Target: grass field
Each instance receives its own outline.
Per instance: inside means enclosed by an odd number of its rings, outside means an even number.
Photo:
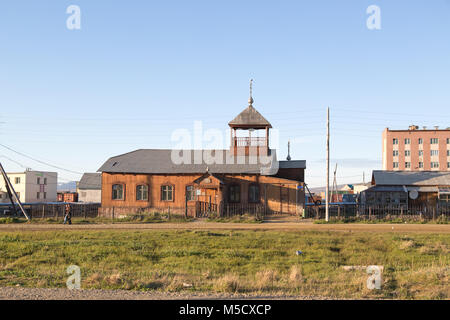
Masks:
[[[82,288],[123,289],[139,290],[261,293],[318,296],[337,298],[450,299],[449,272],[449,256],[450,234],[415,234],[328,232],[307,231],[303,232],[285,231],[191,231],[187,230],[171,231],[80,231],[4,232],[0,234],[0,286],[55,287],[64,287],[68,275],[64,272],[68,266],[74,264],[81,268]],[[366,287],[367,275],[364,270],[346,271],[341,266],[365,266],[370,265],[384,265],[382,289],[370,291]],[[296,255],[296,250],[301,250],[304,254]]]

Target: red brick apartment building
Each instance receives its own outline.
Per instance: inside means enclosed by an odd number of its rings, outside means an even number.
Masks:
[[[387,128],[383,131],[382,138],[383,170],[428,171],[450,171],[450,128],[444,129],[435,128],[430,130],[425,127],[421,129],[417,126],[412,125],[408,130],[391,130]]]

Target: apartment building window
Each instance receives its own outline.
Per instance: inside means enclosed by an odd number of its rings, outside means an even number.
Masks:
[[[431,150],[431,156],[438,156],[439,154],[439,150]]]
[[[423,162],[419,162],[418,168],[419,167],[421,169],[425,168],[424,167],[424,163]]]
[[[407,169],[411,168],[411,163],[409,162],[405,162],[405,168]]]
[[[137,185],[136,188],[136,200],[141,201],[148,201],[148,186],[146,185]]]
[[[21,179],[19,178],[21,177],[15,177],[15,184],[20,184]]]
[[[447,150],[447,156],[450,156],[450,150]]]
[[[418,153],[419,157],[423,156],[423,150],[419,150]]]
[[[186,186],[186,199],[187,201],[191,201],[195,200],[195,193],[194,186]]]
[[[450,144],[450,138],[447,138],[446,140],[447,144]]]
[[[418,139],[418,144],[421,145],[423,144],[423,139],[421,138]]]
[[[37,177],[37,183],[39,186],[40,182],[40,177]]]
[[[431,138],[430,141],[431,144],[438,144],[439,143],[439,139],[437,138]]]
[[[398,145],[398,140],[399,139],[395,138],[394,137],[393,142],[394,145]]]
[[[398,162],[393,162],[393,168],[398,168],[399,166]]]
[[[40,192],[37,192],[36,198],[39,199],[40,199]]]
[[[409,145],[410,143],[410,138],[405,138],[404,141],[405,145]]]
[[[161,186],[161,200],[164,201],[173,201],[173,193],[174,187],[171,185],[165,185]]]
[[[398,150],[394,150],[393,152],[393,156],[395,157],[399,155],[399,154]]]
[[[115,200],[124,200],[124,185],[122,184],[113,184],[112,187],[112,199]]]
[[[410,155],[410,150],[405,150],[405,157],[409,157]]]
[[[431,168],[434,169],[439,168],[439,162],[431,162]]]
[[[46,197],[47,193],[45,191],[43,194],[43,199],[44,199],[48,198]]]
[[[44,178],[44,185],[47,185],[47,178]]]
[[[450,169],[450,162],[447,162],[447,168]]]

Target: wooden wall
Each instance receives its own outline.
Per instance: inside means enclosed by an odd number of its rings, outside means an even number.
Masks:
[[[143,208],[150,207],[159,208],[176,207],[180,208],[185,206],[185,189],[187,185],[192,185],[193,181],[203,175],[201,174],[187,175],[158,175],[136,174],[122,174],[102,173],[102,208],[114,207]],[[293,214],[297,213],[296,199],[300,209],[303,207],[305,200],[304,188],[297,189],[298,185],[303,186],[303,182],[271,176],[249,175],[234,175],[226,174],[219,177],[227,184],[221,188],[222,196],[217,198],[228,202],[228,186],[231,184],[239,184],[241,191],[241,203],[248,203],[248,194],[249,186],[255,183],[260,186],[260,204],[266,204],[271,211],[279,213],[288,213]],[[148,185],[149,189],[149,201],[136,201],[136,185]],[[168,185],[174,185],[174,197],[173,201],[161,201],[161,185]],[[124,193],[125,195],[124,200],[112,200],[112,184],[123,184],[125,187]],[[196,201],[189,201],[188,206],[194,206]]]

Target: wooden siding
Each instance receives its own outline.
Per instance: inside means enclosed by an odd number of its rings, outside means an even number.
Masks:
[[[211,202],[218,205],[222,200],[228,204],[228,186],[235,184],[240,185],[240,203],[245,204],[249,202],[249,186],[253,184],[259,185],[259,198],[261,204],[265,204],[270,211],[277,213],[283,213],[296,214],[304,205],[305,199],[304,188],[296,190],[298,185],[303,186],[303,182],[272,176],[248,175],[231,175],[229,174],[219,175],[225,185],[218,185],[219,191],[211,186],[206,186],[209,188],[202,188],[202,184],[196,184],[193,182],[204,174],[168,175],[134,174],[117,174],[103,172],[102,177],[102,208],[147,208],[151,207],[156,208],[180,208],[185,207],[185,194],[186,186],[193,185],[196,189],[200,189],[202,195],[197,197],[197,200],[208,202],[211,195]],[[172,185],[174,188],[173,201],[161,201],[161,185]],[[149,191],[148,201],[136,200],[136,185],[148,185]],[[112,200],[112,184],[124,184],[124,200]],[[194,207],[197,201],[188,201],[188,207]],[[298,173],[293,174],[298,177]]]

